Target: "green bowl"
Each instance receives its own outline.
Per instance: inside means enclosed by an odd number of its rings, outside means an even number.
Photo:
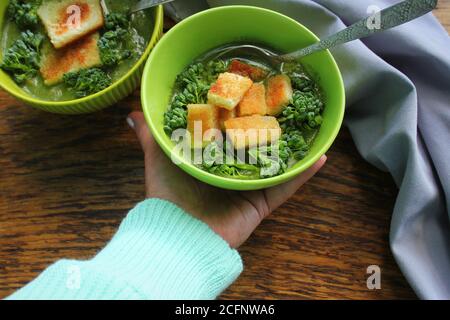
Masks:
[[[61,114],[76,114],[91,113],[108,107],[116,103],[130,94],[139,86],[145,63],[152,49],[160,38],[162,34],[163,24],[163,6],[158,6],[154,11],[154,27],[152,35],[146,50],[142,56],[128,73],[115,82],[109,87],[104,90],[92,95],[78,99],[66,101],[49,101],[35,98],[20,88],[11,78],[7,73],[0,69],[0,87],[13,96],[30,106],[49,112]],[[9,1],[0,1],[0,26],[4,25],[5,14]]]
[[[147,62],[142,79],[141,94],[143,108],[147,122],[156,140],[168,156],[172,156],[172,150],[175,145],[163,130],[163,116],[167,108],[176,76],[196,58],[212,49],[232,42],[243,41],[261,43],[283,52],[290,52],[314,43],[319,40],[311,31],[291,18],[270,10],[247,6],[227,6],[204,11],[188,18],[171,29],[154,48]],[[324,122],[308,156],[283,174],[274,178],[255,180],[236,180],[217,176],[206,172],[179,157],[176,160],[184,171],[196,178],[211,185],[226,189],[237,190],[256,190],[270,187],[289,181],[310,167],[324,155],[333,143],[342,125],[345,107],[345,95],[343,81],[336,62],[329,51],[323,51],[304,58],[301,61],[319,83],[325,94],[326,106],[324,113]]]

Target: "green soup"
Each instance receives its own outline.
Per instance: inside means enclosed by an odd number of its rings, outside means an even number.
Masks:
[[[226,46],[215,50],[198,59],[179,74],[173,87],[173,95],[164,117],[164,129],[166,134],[179,144],[179,134],[172,134],[181,129],[190,134],[184,140],[192,141],[194,123],[206,121],[209,127],[221,130],[222,138],[217,143],[216,138],[203,142],[201,152],[190,144],[192,161],[198,153],[202,156],[202,163],[196,163],[197,167],[212,174],[227,178],[244,180],[265,179],[283,174],[296,163],[304,159],[309,152],[320,129],[323,120],[322,116],[325,104],[321,88],[300,63],[285,63],[275,68],[263,60],[245,56],[223,56],[218,59],[210,59],[228,47]],[[253,80],[253,83],[264,86],[263,97],[266,101],[271,97],[267,91],[270,81],[281,76],[286,86],[290,87],[292,93],[289,101],[281,104],[281,108],[270,116],[268,110],[246,110],[245,114],[239,115],[240,102],[234,109],[234,114],[228,112],[223,119],[223,107],[211,100],[209,94],[214,86],[225,96],[236,90],[230,90],[230,83],[217,84],[218,76],[230,73]],[[270,118],[277,121],[281,132],[280,138],[266,145],[246,146],[244,152],[234,152],[233,142],[227,139],[230,135],[226,123],[237,118],[246,119],[242,130],[252,129],[255,119],[251,116]],[[253,106],[266,104],[260,100],[253,100]],[[273,86],[278,96],[280,80]],[[219,124],[214,121],[214,117],[218,118]],[[221,120],[225,125],[220,125]],[[227,112],[233,109],[228,108]]]
[[[150,40],[154,26],[154,9],[143,10],[130,16],[130,39],[126,44],[127,48],[133,53],[130,58],[123,61],[118,65],[114,67],[106,69],[113,82],[117,81],[129,71],[141,57],[145,50]],[[36,98],[52,101],[60,101],[71,100],[76,98],[73,93],[69,90],[64,83],[51,86],[45,85],[42,77],[39,75],[21,85],[24,91]],[[2,37],[0,45],[0,51],[4,54],[7,49],[19,38],[22,31],[18,27],[9,17],[5,17],[2,32]],[[109,0],[104,1],[106,9],[104,13],[127,13],[132,5],[138,0],[125,1]],[[46,35],[44,42],[43,47],[50,45],[50,41]],[[43,26],[40,26],[38,31],[42,34],[46,34]]]

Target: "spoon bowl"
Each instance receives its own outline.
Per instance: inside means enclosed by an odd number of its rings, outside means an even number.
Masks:
[[[229,45],[217,48],[208,53],[205,57],[206,60],[213,60],[222,58],[239,56],[250,57],[254,57],[262,60],[270,64],[271,66],[276,67],[282,62],[279,58],[280,56],[274,52],[256,45],[252,44],[237,44],[235,45]]]

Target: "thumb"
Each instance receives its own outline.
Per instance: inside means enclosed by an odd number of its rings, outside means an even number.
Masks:
[[[145,154],[150,154],[153,150],[155,146],[155,142],[151,134],[148,126],[145,120],[143,113],[135,111],[128,115],[127,122],[129,125],[135,132],[143,150]]]

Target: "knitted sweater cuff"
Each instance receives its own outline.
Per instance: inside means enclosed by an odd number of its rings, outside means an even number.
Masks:
[[[9,298],[15,299],[214,299],[238,277],[243,268],[242,261],[237,251],[233,249],[204,223],[192,217],[172,203],[158,199],[149,199],[137,205],[122,223],[117,233],[108,245],[92,260],[82,261],[62,260],[50,267],[34,281]]]

